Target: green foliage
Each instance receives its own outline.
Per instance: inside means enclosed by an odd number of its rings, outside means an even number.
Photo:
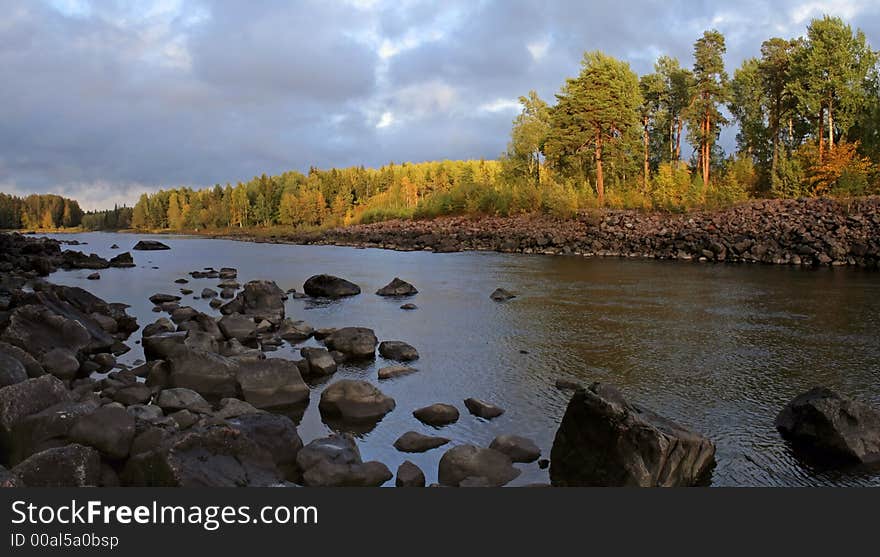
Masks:
[[[46,229],[71,228],[80,226],[84,214],[78,203],[74,200],[51,194],[34,194],[23,198],[6,194],[0,192],[0,229]]]

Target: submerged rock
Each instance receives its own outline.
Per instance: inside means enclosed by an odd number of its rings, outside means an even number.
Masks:
[[[534,442],[524,437],[513,435],[500,435],[492,441],[489,447],[490,448],[506,454],[513,462],[528,463],[538,460],[541,454],[540,450]]]
[[[393,398],[387,396],[370,383],[364,381],[344,379],[330,385],[322,392],[319,407],[321,414],[333,417],[338,417],[344,420],[356,422],[365,421],[376,421],[395,408],[395,402]]]
[[[484,419],[492,419],[501,415],[505,412],[504,409],[480,399],[474,398],[469,398],[463,401],[465,405],[471,414]]]
[[[495,450],[468,445],[461,445],[448,450],[440,459],[438,478],[441,485],[453,487],[466,486],[469,479],[474,479],[481,485],[489,487],[500,487],[515,479],[520,475],[520,471],[513,466],[508,456]]]
[[[313,297],[338,298],[352,296],[362,293],[360,287],[354,283],[338,277],[330,275],[321,274],[310,277],[303,285],[303,289],[306,294]]]

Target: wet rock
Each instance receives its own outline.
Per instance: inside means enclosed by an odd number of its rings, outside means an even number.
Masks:
[[[173,322],[169,319],[165,317],[161,317],[155,322],[144,327],[142,334],[143,337],[147,337],[159,334],[175,332],[176,328]]]
[[[206,299],[212,299],[217,297],[218,295],[217,291],[214,290],[210,288],[204,288],[201,293],[201,298]]]
[[[93,447],[108,458],[120,460],[128,456],[130,447],[135,434],[135,418],[123,408],[104,406],[89,414],[77,418],[68,435],[72,441],[87,446]]]
[[[70,380],[75,378],[80,368],[80,364],[74,352],[63,348],[54,348],[43,354],[40,358],[40,362],[45,371],[63,380]]]
[[[794,449],[808,455],[834,461],[871,464],[880,463],[880,410],[862,402],[853,400],[824,387],[817,387],[798,396],[786,405],[776,418],[775,425],[785,439],[792,440]]]
[[[172,420],[177,425],[177,429],[182,431],[188,429],[194,425],[199,421],[199,416],[187,410],[182,410],[169,414],[168,418]]]
[[[286,341],[295,342],[305,341],[314,334],[314,328],[309,325],[304,321],[294,321],[286,318],[279,327],[278,336]]]
[[[230,426],[242,433],[271,455],[276,465],[288,480],[295,480],[298,472],[296,465],[297,456],[303,445],[294,423],[289,417],[277,414],[263,413],[247,413],[229,420]]]
[[[425,477],[420,468],[413,463],[407,460],[402,463],[398,468],[396,476],[396,487],[425,487]]]
[[[534,442],[524,437],[506,434],[497,436],[492,442],[489,447],[505,454],[514,462],[523,463],[529,463],[538,460],[541,454],[540,450]]]
[[[90,274],[86,277],[88,281],[89,280],[100,280],[101,276],[100,273],[95,272]]]
[[[234,280],[224,280],[216,286],[221,289],[231,289],[236,290],[240,288],[241,284]]]
[[[160,242],[152,240],[139,240],[132,249],[142,251],[169,250],[170,247]]]
[[[378,371],[378,377],[380,380],[384,380],[410,374],[418,371],[417,369],[409,366],[395,365],[381,368]]]
[[[177,284],[188,284],[189,280],[183,278],[179,278],[174,281]]]
[[[117,255],[110,259],[109,262],[110,267],[117,268],[128,268],[135,267],[135,264],[133,258],[129,252],[125,252]]]
[[[404,362],[412,361],[419,358],[418,352],[413,346],[401,341],[383,341],[379,346],[379,353],[384,358]]]
[[[37,378],[30,379],[16,384],[0,388],[0,449],[8,445],[8,436],[12,433],[12,429],[21,419],[44,410],[59,403],[71,401],[72,395],[61,380],[51,375],[44,375]],[[1,456],[4,450],[0,450]]]
[[[217,322],[220,330],[227,339],[235,339],[245,343],[253,341],[256,337],[256,324],[252,318],[236,313],[225,315]]]
[[[114,243],[110,247],[110,249],[120,249],[118,245]]]
[[[501,415],[504,413],[504,409],[480,399],[474,398],[469,398],[463,401],[464,403],[470,413],[478,417],[486,419],[492,419]]]
[[[285,313],[283,297],[284,293],[273,281],[255,280],[247,283],[242,291],[236,295],[235,299],[221,307],[221,312],[225,315],[236,313],[249,316],[258,321],[266,320],[275,323],[279,323],[284,319]]]
[[[6,342],[0,341],[0,353],[20,363],[24,368],[27,374],[28,378],[35,378],[44,375],[45,371],[40,363],[26,351],[18,347]]]
[[[361,487],[380,486],[392,478],[391,472],[384,464],[377,462],[362,462],[360,454],[353,437],[347,434],[334,435],[328,437],[316,439],[301,449],[297,456],[297,466],[303,472],[302,481],[304,485],[314,487]]]
[[[400,436],[394,443],[394,447],[401,452],[412,453],[422,453],[447,444],[450,440],[446,438],[442,437],[424,435],[414,431],[409,431]]]
[[[308,295],[314,297],[339,298],[360,294],[361,290],[359,286],[344,279],[330,275],[321,274],[313,276],[307,279],[303,286],[303,291]]]
[[[25,305],[15,309],[11,315],[6,329],[0,338],[7,343],[17,346],[38,358],[50,351],[57,349],[65,350],[75,355],[82,350],[90,346],[92,337],[89,331],[78,321],[61,316],[43,306],[31,305]]]
[[[158,305],[171,302],[176,302],[181,300],[180,296],[162,293],[158,293],[149,297],[149,299],[153,304]]]
[[[12,472],[17,476],[29,487],[75,487],[98,486],[101,476],[101,461],[100,454],[95,449],[77,444],[72,444],[61,447],[51,448],[33,455],[13,468]]]
[[[460,414],[457,408],[451,405],[442,403],[436,403],[431,405],[418,409],[413,412],[413,416],[420,421],[428,425],[438,427],[450,424],[458,421]]]
[[[376,294],[380,296],[391,297],[399,297],[415,295],[419,292],[413,285],[396,277],[391,282],[377,291]]]
[[[492,449],[487,449],[469,445],[461,445],[448,450],[440,459],[438,479],[441,485],[453,487],[459,487],[467,478],[481,478],[487,486],[498,487],[505,485],[519,476],[521,472],[513,466],[507,455]]]
[[[346,421],[359,422],[363,421],[367,422],[379,420],[386,414],[395,408],[395,402],[393,398],[387,396],[370,383],[364,381],[345,379],[336,382],[325,388],[321,395],[319,406],[320,414],[332,417],[338,417]]]
[[[250,404],[259,409],[282,408],[306,403],[309,399],[309,389],[303,380],[296,364],[292,361],[275,358],[270,359],[241,361],[237,377],[238,384],[244,398]]]
[[[555,385],[557,389],[562,390],[577,390],[585,387],[582,384],[576,381],[561,378],[556,380]]]
[[[239,370],[239,365],[230,359],[214,353],[187,347],[181,347],[173,352],[166,358],[169,368],[169,382],[172,387],[180,387],[192,389],[204,396],[217,399],[236,396],[238,389],[236,377]]]
[[[378,342],[374,332],[370,329],[362,327],[347,327],[338,329],[324,339],[325,344],[328,349],[342,352],[349,359],[371,359],[375,357],[375,352]]]
[[[309,376],[324,376],[331,375],[337,371],[337,363],[326,349],[315,347],[304,347],[299,351],[306,363]]]
[[[618,390],[608,385],[595,383],[586,389],[578,390],[571,399],[556,435],[551,452],[550,478],[554,486],[661,486],[668,487],[697,485],[707,479],[714,464],[715,447],[711,441],[641,406],[628,402]]]
[[[512,299],[516,297],[516,295],[502,288],[497,288],[490,296],[491,299],[498,302],[505,301]]]
[[[10,356],[3,352],[0,352],[0,388],[22,382],[28,379],[28,374],[23,364],[18,360]]]
[[[207,413],[211,412],[211,406],[200,394],[193,390],[185,388],[172,388],[162,390],[158,395],[154,403],[166,413],[172,413],[181,410],[187,410],[198,413]]]

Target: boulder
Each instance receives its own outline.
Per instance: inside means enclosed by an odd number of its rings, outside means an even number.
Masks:
[[[322,274],[313,276],[306,280],[303,286],[303,291],[309,296],[315,297],[338,298],[356,295],[361,293],[361,288],[357,285],[344,279],[330,275]]]
[[[149,299],[154,305],[159,305],[172,302],[176,302],[181,300],[180,296],[163,293],[158,293],[149,297]]]
[[[212,410],[211,406],[200,394],[193,390],[185,388],[171,388],[162,390],[156,398],[155,405],[162,409],[166,413],[172,413],[181,410],[187,410],[198,413],[208,413]]]
[[[523,463],[530,463],[538,460],[541,454],[540,450],[534,442],[524,437],[506,434],[497,436],[492,442],[489,447],[505,454],[514,462]]]
[[[65,446],[47,449],[31,456],[13,468],[13,473],[21,479],[23,483],[29,487],[75,487],[98,486],[102,472],[100,454],[93,448],[77,444],[71,444]]]
[[[0,341],[0,353],[13,359],[18,361],[24,368],[27,374],[28,378],[35,378],[44,375],[45,371],[40,363],[26,351],[18,347],[6,342]]]
[[[258,409],[281,408],[305,404],[309,400],[310,390],[303,380],[295,362],[276,358],[262,360],[248,360],[240,362],[237,377],[238,384],[244,399]]]
[[[140,240],[133,246],[133,250],[145,251],[168,250],[170,249],[170,247],[160,242],[152,240]]]
[[[424,435],[414,431],[410,431],[405,433],[394,442],[394,447],[401,452],[412,453],[421,453],[447,444],[450,440],[446,438],[433,436]]]
[[[324,376],[331,375],[337,371],[337,363],[326,349],[317,347],[305,347],[300,350],[300,353],[306,363],[307,373],[310,376]]]
[[[347,327],[336,330],[325,338],[324,342],[328,349],[338,351],[342,353],[349,359],[371,359],[375,357],[375,352],[378,341],[374,332],[370,329],[362,327]]]
[[[286,341],[297,342],[306,340],[314,334],[314,328],[309,325],[304,321],[294,321],[286,318],[279,327],[278,336]]]
[[[464,403],[470,413],[478,417],[486,419],[492,419],[501,415],[504,413],[504,409],[480,399],[473,398],[464,399]]]
[[[794,448],[810,456],[851,463],[872,464],[880,463],[880,410],[865,403],[842,396],[828,388],[817,387],[796,397],[783,408],[776,418],[775,425],[785,439],[792,441]]]
[[[405,310],[414,310],[418,309],[418,306],[412,303],[407,303],[400,306],[400,309]]]
[[[178,332],[154,332],[151,335],[142,337],[142,345],[145,357],[149,361],[166,359],[174,352],[185,346],[187,332]]]
[[[263,411],[256,408],[251,404],[236,398],[225,398],[220,401],[218,409],[212,414],[215,418],[227,420],[231,418],[252,414],[262,413]]]
[[[227,339],[235,339],[241,342],[252,342],[256,337],[256,330],[257,326],[253,319],[237,313],[224,315],[218,322],[219,329]]]
[[[190,320],[194,318],[198,313],[195,309],[189,306],[182,307],[175,308],[171,313],[171,319],[174,323],[179,324]]]
[[[128,268],[135,267],[135,264],[133,258],[129,252],[125,252],[117,255],[110,259],[109,262],[110,267],[119,268]]]
[[[20,478],[4,467],[0,464],[0,488],[14,488],[27,487]]]
[[[425,487],[425,478],[424,474],[420,468],[410,461],[406,460],[398,467],[395,483],[396,487]]]
[[[137,420],[150,422],[162,419],[164,416],[162,409],[156,405],[133,404],[127,407],[126,411],[132,415]]]
[[[22,382],[28,379],[28,374],[23,364],[17,359],[3,352],[0,352],[0,388]]]
[[[358,380],[345,379],[336,382],[325,388],[321,395],[319,406],[321,414],[332,418],[337,417],[345,421],[357,422],[362,421],[367,422],[376,421],[395,408],[395,402],[393,398],[387,396],[370,383]]]
[[[419,292],[413,285],[396,277],[391,282],[377,291],[376,294],[380,296],[391,297],[398,297],[415,295]]]
[[[88,280],[100,280],[101,276],[99,272],[95,272],[90,274],[86,277],[87,279]]]
[[[21,419],[13,426],[9,441],[11,449],[8,462],[12,464],[20,462],[33,454],[40,452],[47,449],[69,444],[68,435],[73,425],[79,417],[93,412],[100,407],[97,399],[87,398],[82,401],[66,401],[55,404],[39,412],[27,416]]]
[[[212,299],[217,297],[218,295],[217,291],[214,290],[210,288],[204,288],[201,293],[201,298],[206,299]]]
[[[506,301],[512,299],[516,297],[516,295],[502,288],[498,288],[490,294],[490,298],[495,301],[501,302],[502,301]]]
[[[428,425],[438,427],[450,424],[456,422],[460,416],[458,409],[451,405],[442,403],[436,403],[425,407],[418,409],[413,412],[413,416],[420,421]]]
[[[184,341],[184,345],[190,348],[195,348],[210,352],[216,353],[219,352],[219,344],[215,338],[208,333],[197,330],[190,329],[188,330]]]
[[[379,353],[384,358],[397,361],[406,362],[419,359],[418,351],[412,346],[402,341],[383,341],[379,346]]]
[[[163,439],[161,435],[157,437],[158,445],[134,455],[128,460],[121,476],[123,485],[167,487],[263,487],[275,485],[282,481],[282,477],[271,455],[247,435],[233,427],[220,425],[207,428],[196,427]]]
[[[104,406],[89,414],[78,417],[70,430],[69,436],[72,441],[95,448],[103,455],[112,459],[122,460],[128,456],[131,444],[135,434],[135,418],[126,409],[109,406]]]
[[[15,309],[10,316],[8,324],[2,335],[2,340],[18,347],[38,358],[49,351],[56,349],[63,349],[75,354],[89,346],[92,338],[90,332],[78,321],[61,316],[45,307],[36,305],[25,305]]]
[[[63,380],[70,380],[75,378],[80,368],[80,364],[74,351],[59,347],[50,350],[42,354],[40,358],[40,362],[45,371]]]
[[[284,319],[285,311],[283,298],[284,294],[275,282],[263,280],[255,280],[247,283],[242,291],[230,302],[221,307],[221,312],[225,315],[236,313],[249,316],[257,321],[267,320],[273,323],[279,323]]]
[[[383,380],[389,379],[405,375],[408,375],[417,371],[417,369],[412,367],[399,365],[394,365],[381,368],[378,371],[378,379]]]
[[[711,441],[699,434],[692,432],[644,407],[628,402],[618,390],[609,385],[594,383],[589,388],[576,391],[569,403],[554,440],[551,452],[550,478],[554,486],[615,486],[670,487],[699,485],[707,479],[714,465],[715,446]]]
[[[234,397],[238,392],[236,376],[239,370],[239,366],[235,361],[217,354],[203,350],[182,346],[167,357],[170,386],[187,388],[195,391],[206,397],[218,399],[228,397]]]
[[[302,472],[302,484],[312,487],[359,487],[380,486],[392,478],[391,472],[384,464],[377,462],[362,462],[360,454],[353,437],[347,434],[339,435],[333,434],[328,437],[315,439],[300,450],[297,456],[297,466]]]
[[[148,403],[152,396],[152,389],[143,383],[136,383],[117,389],[109,398],[126,406],[143,404]]]
[[[508,456],[495,450],[477,447],[472,445],[463,445],[450,448],[440,459],[438,474],[439,483],[444,486],[458,487],[469,478],[480,478],[480,484],[492,487],[502,487],[519,476],[521,471],[513,466]]]
[[[242,433],[271,455],[277,467],[288,480],[295,480],[297,475],[296,458],[303,445],[293,421],[287,416],[263,412],[244,414],[229,420],[229,425]]]
[[[72,395],[61,380],[51,375],[44,375],[37,378],[30,379],[16,384],[0,388],[0,449],[5,445],[4,440],[12,432],[12,428],[21,420],[26,417],[37,413],[57,404],[72,400]],[[0,450],[0,455],[4,452]]]

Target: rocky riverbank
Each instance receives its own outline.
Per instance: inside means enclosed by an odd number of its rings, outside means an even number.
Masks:
[[[876,269],[880,263],[880,196],[844,200],[828,199],[772,200],[754,201],[723,210],[690,212],[685,214],[655,213],[627,210],[610,210],[585,213],[567,221],[535,216],[467,218],[450,217],[427,220],[390,221],[300,234],[230,237],[249,241],[381,248],[406,251],[417,250],[444,252],[475,250],[515,253],[568,254],[588,256],[633,257],[695,261],[718,261],[797,265],[850,265]]]

